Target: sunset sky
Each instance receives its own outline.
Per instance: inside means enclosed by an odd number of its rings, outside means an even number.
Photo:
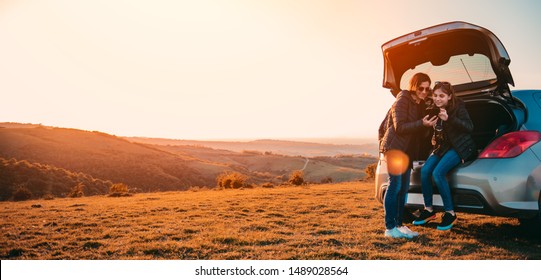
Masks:
[[[374,137],[380,121],[393,101],[392,95],[382,87],[382,63],[381,46],[384,42],[409,32],[440,23],[459,20],[483,26],[494,32],[506,46],[512,61],[510,66],[517,89],[541,88],[541,15],[541,1],[402,1],[272,0],[123,1],[109,0],[78,1],[74,0],[0,0],[0,122],[41,123],[45,125],[100,131],[120,136],[141,136],[183,139],[227,139],[345,137]]]

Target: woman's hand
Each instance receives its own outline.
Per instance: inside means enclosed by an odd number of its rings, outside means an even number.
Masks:
[[[428,119],[429,117],[429,115],[427,115],[422,119],[423,125],[423,126],[428,127],[432,127],[436,124],[438,117],[439,116],[434,116],[430,119]]]
[[[442,108],[440,108],[440,114],[439,112],[438,116],[441,120],[446,121],[448,120],[448,115],[446,109]]]

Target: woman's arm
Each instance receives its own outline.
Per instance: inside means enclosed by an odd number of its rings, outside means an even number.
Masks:
[[[392,115],[393,117],[393,125],[397,134],[409,134],[414,133],[420,130],[424,127],[422,119],[412,121],[407,119],[410,114],[410,110],[417,110],[413,105],[406,95],[411,93],[404,91],[397,96],[397,99],[395,105],[393,109],[394,111]]]

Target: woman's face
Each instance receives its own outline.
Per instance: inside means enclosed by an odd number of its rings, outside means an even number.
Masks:
[[[424,82],[423,82],[418,86],[417,87],[416,94],[417,98],[421,100],[425,100],[429,92],[430,88],[430,82],[426,81]]]
[[[446,107],[448,103],[451,98],[451,96],[446,93],[439,88],[436,90],[435,90],[432,97],[433,97],[434,103],[438,108]]]

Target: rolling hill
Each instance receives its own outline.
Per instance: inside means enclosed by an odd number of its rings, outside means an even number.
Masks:
[[[97,180],[109,181],[111,183],[124,183],[137,190],[147,192],[156,191],[185,190],[195,186],[204,187],[215,187],[216,177],[223,172],[236,171],[248,176],[250,184],[260,184],[266,182],[279,184],[287,180],[289,174],[295,170],[303,170],[307,181],[316,182],[330,178],[335,182],[358,180],[364,178],[364,168],[375,161],[374,156],[346,155],[331,157],[310,157],[280,155],[268,151],[265,146],[261,146],[261,150],[245,150],[241,152],[205,147],[201,145],[170,145],[180,143],[174,142],[156,144],[132,142],[130,138],[124,138],[95,131],[89,131],[67,128],[61,128],[30,124],[0,123],[0,158],[7,161],[24,161],[31,165],[43,165],[50,169],[57,168],[70,173],[83,174]],[[28,178],[25,182],[18,180],[17,184],[32,184],[36,178]],[[41,174],[38,181],[52,182]],[[2,185],[0,188],[14,189],[14,185]]]
[[[17,190],[22,187],[29,191],[29,198],[38,198],[65,197],[71,195],[79,195],[73,191],[78,191],[76,187],[80,185],[84,186],[83,192],[87,195],[95,195],[107,193],[112,184],[110,181],[106,181],[94,178],[92,176],[82,173],[76,173],[60,168],[44,164],[36,163],[31,163],[25,160],[19,161],[13,159],[7,160],[0,157],[0,201],[4,201],[10,199]]]
[[[144,191],[169,190],[181,190],[196,185],[201,185],[214,180],[216,174],[228,169],[224,166],[200,161],[191,157],[176,155],[144,145],[130,142],[118,137],[99,132],[94,132],[72,129],[39,126],[24,128],[0,128],[0,157],[8,159],[26,160],[33,163],[39,163],[61,168],[75,172],[85,173],[94,177],[115,182],[121,182]],[[201,165],[208,170],[216,170],[215,174],[211,172],[201,173],[197,170]]]

